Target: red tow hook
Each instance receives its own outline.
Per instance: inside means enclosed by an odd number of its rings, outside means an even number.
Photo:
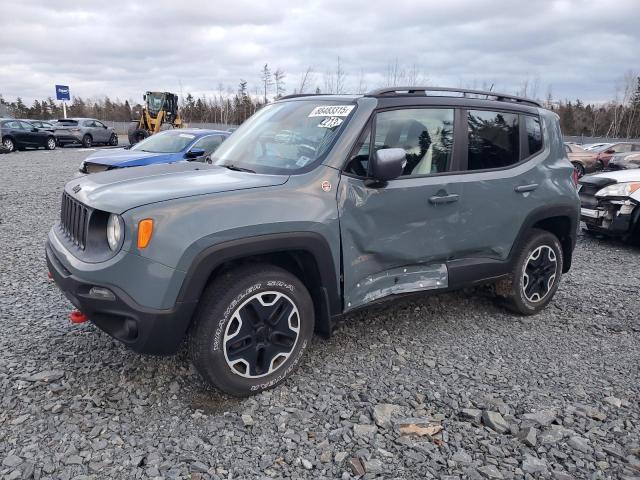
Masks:
[[[78,310],[74,310],[70,313],[69,318],[72,324],[79,324],[84,323],[88,321],[88,317],[85,314]]]

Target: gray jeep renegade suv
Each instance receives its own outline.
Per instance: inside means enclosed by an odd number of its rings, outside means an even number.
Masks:
[[[579,201],[556,115],[530,100],[491,92],[430,88],[405,87],[376,90],[361,96],[292,95],[267,106],[250,118],[215,153],[212,165],[185,162],[105,172],[70,181],[64,189],[60,220],[50,231],[45,252],[50,272],[71,303],[97,326],[138,352],[173,354],[187,336],[192,361],[206,380],[233,395],[249,395],[279,384],[295,370],[315,331],[326,338],[338,316],[373,303],[411,293],[441,292],[485,283],[494,284],[496,296],[518,314],[534,314],[550,302],[571,262],[579,213]]]

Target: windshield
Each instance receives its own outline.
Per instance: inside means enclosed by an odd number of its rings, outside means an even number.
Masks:
[[[597,152],[602,152],[610,148],[614,144],[609,143],[607,144],[601,145],[593,148],[590,150]]]
[[[164,94],[160,93],[148,93],[147,96],[147,104],[149,112],[151,116],[156,117],[159,112],[162,108],[164,101]]]
[[[186,133],[182,133],[178,131],[165,131],[151,136],[132,147],[131,150],[155,153],[176,153],[183,150],[192,142],[196,135]]]
[[[216,150],[213,160],[215,164],[252,170],[259,173],[280,174],[290,174],[308,167],[325,155],[347,121],[350,114],[355,108],[355,104],[337,101],[305,101],[284,102],[266,106],[247,121]]]

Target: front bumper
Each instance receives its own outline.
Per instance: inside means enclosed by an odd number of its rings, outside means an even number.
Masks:
[[[612,235],[626,235],[631,233],[637,219],[640,214],[640,206],[632,200],[604,198],[598,201],[596,205],[583,205],[581,209],[581,220],[592,230]]]
[[[84,280],[73,274],[64,266],[56,256],[48,241],[46,247],[46,259],[49,270],[56,284],[74,306],[81,311],[98,327],[136,352],[154,354],[171,354],[177,351],[183,339],[196,306],[195,302],[177,302],[172,309],[154,309],[141,306],[122,290],[112,285],[102,284]],[[106,289],[112,293],[112,297],[97,296],[90,291],[95,287]]]

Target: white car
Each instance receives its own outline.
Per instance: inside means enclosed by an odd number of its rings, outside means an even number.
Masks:
[[[586,225],[588,230],[613,236],[617,236],[627,240],[640,241],[640,169],[632,169],[612,172],[608,172],[582,177],[579,182],[579,192],[581,203],[581,219]]]

